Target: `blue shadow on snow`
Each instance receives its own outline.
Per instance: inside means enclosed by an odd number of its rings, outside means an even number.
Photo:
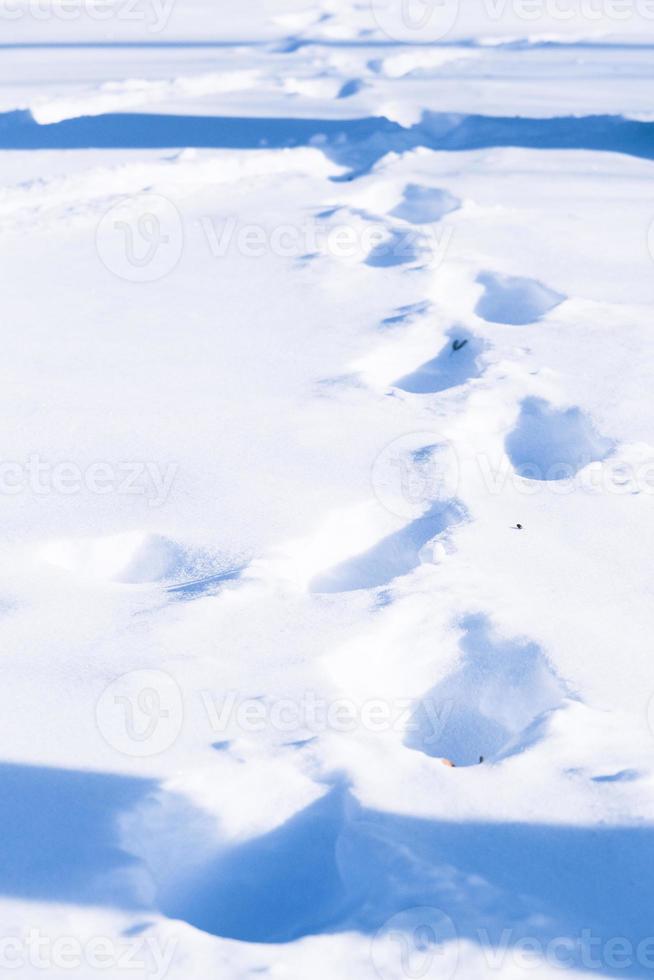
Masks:
[[[289,942],[306,935],[353,930],[373,934],[393,915],[406,909],[429,905],[445,912],[455,924],[458,936],[489,948],[489,956],[511,948],[523,938],[533,938],[545,948],[556,939],[569,941],[567,948],[556,947],[561,964],[600,971],[607,976],[651,977],[652,965],[636,962],[638,945],[654,933],[651,912],[651,883],[654,872],[654,830],[650,827],[582,827],[538,824],[432,821],[362,809],[344,788],[338,787],[270,833],[238,845],[217,857],[185,883],[177,882],[162,899],[162,911],[212,934],[250,942]],[[633,963],[613,964],[610,940],[621,937],[633,945]]]
[[[158,787],[155,781],[90,772],[2,763],[0,771],[0,894],[27,899],[140,908],[144,905],[135,893],[131,872],[138,868],[140,862],[120,848],[115,826],[119,814],[134,807]]]
[[[235,117],[125,113],[112,113],[90,117],[79,117],[44,125],[37,124],[27,110],[17,110],[0,114],[0,149],[29,150],[123,148],[280,148],[315,145],[337,163],[350,168],[349,178],[367,172],[383,156],[391,151],[400,153],[420,147],[446,151],[462,151],[493,147],[589,150],[616,152],[654,160],[654,123],[606,115],[538,119],[425,112],[420,123],[408,129],[382,116],[345,120],[323,119]]]

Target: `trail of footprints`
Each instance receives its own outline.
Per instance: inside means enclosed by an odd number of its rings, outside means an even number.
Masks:
[[[152,808],[132,813],[131,849],[153,880],[157,906],[162,912],[213,935],[258,943],[286,943],[347,921],[349,928],[376,929],[396,909],[386,902],[419,903],[434,894],[433,868],[442,856],[417,842],[414,823],[385,813],[364,812],[345,786],[336,783],[326,795],[274,830],[246,842],[219,848],[213,856],[173,872],[160,844],[167,827],[183,825],[202,842],[210,833],[188,800],[163,795],[161,816],[153,818]],[[460,768],[496,763],[530,748],[547,733],[548,718],[575,699],[538,646],[524,639],[497,637],[487,616],[476,614],[461,619],[458,666],[417,702],[402,741],[407,749],[438,760],[451,759]],[[308,588],[315,595],[371,589],[393,601],[391,584],[432,559],[434,542],[468,518],[460,501],[446,498],[428,502],[424,512],[365,551],[315,575]],[[506,452],[516,470],[529,479],[561,479],[553,465],[562,461],[574,472],[590,458],[603,459],[613,445],[597,433],[580,408],[556,409],[542,399],[528,397],[523,401],[516,425],[506,438]],[[418,397],[430,397],[465,385],[482,374],[487,343],[464,325],[455,325],[447,333],[444,344],[431,360],[395,380],[393,388]],[[218,577],[240,574],[228,567],[208,575],[197,574],[202,562],[165,539],[145,540],[124,549],[124,561],[112,577],[124,582],[167,581],[169,590],[186,592]],[[474,312],[489,322],[514,325],[539,319],[564,299],[538,282],[487,272],[478,277],[484,291]],[[443,215],[453,202],[445,195],[428,195],[413,187],[405,193],[398,217]],[[427,302],[401,307],[381,325],[393,329],[429,312]],[[426,445],[408,453],[407,464],[423,483],[421,472],[434,447]],[[411,862],[404,877],[416,895],[395,894],[400,862]],[[85,561],[107,572],[95,548],[83,560],[78,553],[67,561],[79,569]],[[231,742],[215,742],[215,751],[230,754]],[[294,752],[312,740],[288,743]],[[61,549],[49,557],[63,564]],[[299,852],[305,856],[300,866],[293,857]],[[270,893],[284,896],[271,904]],[[384,841],[384,852],[379,851],[379,833]],[[346,849],[349,861],[339,860]]]
[[[542,399],[527,397],[522,403],[516,424],[505,440],[506,454],[517,473],[525,478],[547,481],[568,478],[590,462],[605,459],[614,446],[595,431],[591,422],[578,407],[558,411]],[[415,569],[428,554],[427,546],[448,529],[465,519],[465,508],[456,500],[433,500],[422,515],[366,551],[316,575],[309,586],[318,594],[384,587]],[[465,324],[454,324],[445,334],[445,343],[433,358],[394,380],[390,388],[412,395],[437,395],[463,386],[484,374],[483,358],[492,345]],[[493,325],[516,326],[536,323],[566,300],[565,296],[530,278],[482,270],[475,280],[482,290],[473,311],[475,317]],[[418,240],[404,235],[405,226],[433,225],[461,207],[462,202],[447,190],[411,183],[405,187],[400,201],[387,214],[393,219],[388,238],[363,260],[369,267],[386,268],[417,260],[419,253]],[[400,328],[427,314],[431,305],[426,300],[401,307],[381,323],[383,329]],[[359,212],[366,219],[376,221],[374,214]]]
[[[543,654],[527,644],[492,645],[488,623],[472,619],[466,623],[460,667],[416,706],[416,728],[406,744],[431,756],[453,757],[459,765],[476,763],[482,750],[487,759],[495,758],[544,711],[556,707],[564,696],[561,683],[554,677]],[[190,599],[214,593],[229,582],[238,580],[247,564],[231,556],[213,557],[189,549],[161,535],[136,533],[88,540],[51,542],[38,555],[45,563],[81,577],[130,586],[155,585],[172,599]],[[423,512],[367,549],[315,574],[308,588],[315,595],[377,589],[392,601],[393,583],[415,571],[423,562],[432,563],[438,541],[446,541],[449,533],[469,517],[462,502],[446,496],[426,501]],[[568,478],[591,461],[605,459],[616,447],[599,434],[578,406],[559,410],[540,398],[524,398],[515,426],[505,439],[506,453],[515,471],[525,479],[550,481]],[[434,396],[463,386],[483,375],[483,356],[491,345],[464,324],[455,324],[445,334],[445,342],[433,358],[394,380],[391,388],[415,396]],[[534,280],[485,270],[476,277],[482,292],[474,309],[475,316],[489,323],[514,326],[537,322],[565,300],[563,295]],[[401,225],[430,225],[458,209],[462,203],[448,191],[416,184],[406,185],[401,200],[389,213],[394,222],[389,243],[366,256],[366,265],[382,268],[415,260],[418,250],[404,254],[392,244],[401,237]],[[420,718],[429,717],[428,705],[448,703],[455,705],[439,739],[426,735]],[[430,303],[419,301],[399,308],[381,323],[383,329],[399,328],[428,313]],[[424,480],[421,468],[430,463],[431,446],[427,445],[407,456],[406,465],[419,483]],[[498,690],[512,689],[511,697],[499,697]]]
[[[562,680],[557,677],[542,650],[527,641],[496,641],[490,623],[484,616],[470,616],[460,624],[464,631],[458,667],[417,703],[405,745],[433,757],[453,759],[458,767],[499,760],[533,745],[540,737],[546,716],[563,705],[570,696]],[[542,398],[525,397],[514,427],[505,438],[505,451],[515,471],[525,479],[546,481],[568,479],[590,462],[605,459],[616,447],[599,433],[580,408],[557,409]],[[413,572],[422,561],[432,561],[434,542],[468,517],[464,506],[457,499],[434,500],[422,514],[366,551],[318,574],[309,586],[317,594],[367,589],[385,590],[396,580]],[[483,374],[483,355],[491,345],[464,324],[454,324],[446,334],[444,344],[433,358],[396,379],[390,387],[412,395],[433,396],[467,384]],[[482,270],[475,281],[483,289],[474,308],[474,316],[492,325],[520,326],[536,323],[563,303],[566,297],[534,279]],[[447,191],[409,183],[400,202],[388,213],[391,218],[415,225],[437,222],[460,207],[462,203]],[[393,226],[388,241],[366,257],[366,265],[381,268],[417,261],[420,249],[401,251],[402,228]],[[382,322],[382,328],[399,328],[428,312],[430,303],[420,302],[402,307]],[[416,458],[407,465],[419,465]],[[438,711],[439,725],[433,724]]]
[[[560,410],[541,398],[526,396],[522,402],[515,426],[505,439],[505,452],[516,473],[526,479],[544,481],[566,480],[592,462],[605,460],[617,447],[596,431],[590,419],[576,406]],[[410,573],[422,560],[427,543],[464,519],[465,510],[457,500],[434,501],[420,517],[364,553],[318,575],[310,585],[315,592],[331,592],[387,586],[396,578]],[[484,375],[483,358],[491,345],[465,324],[454,324],[445,334],[445,343],[433,358],[394,380],[390,388],[414,395],[437,395],[462,386]],[[482,291],[474,307],[473,316],[492,325],[521,326],[537,323],[563,303],[567,297],[534,279],[483,269],[474,280]],[[462,202],[447,190],[411,183],[405,186],[401,200],[388,213],[386,220],[393,219],[388,238],[364,259],[368,266],[383,268],[410,263],[419,257],[418,239],[403,237],[403,226],[433,225],[462,207]],[[430,304],[426,301],[400,307],[380,324],[385,329],[401,327],[428,313]]]

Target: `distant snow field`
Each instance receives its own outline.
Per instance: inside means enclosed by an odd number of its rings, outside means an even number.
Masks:
[[[5,540],[0,561],[0,612],[4,629],[0,710],[0,969],[18,978],[334,980],[644,978],[654,975],[654,848],[653,493],[654,120],[654,9],[643,0],[442,0],[251,0],[116,0],[110,3],[20,1],[0,8],[0,244],[4,274],[0,496]]]

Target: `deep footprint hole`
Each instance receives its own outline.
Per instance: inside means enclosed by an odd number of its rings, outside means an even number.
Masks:
[[[446,344],[433,359],[421,365],[417,369],[394,382],[394,387],[413,394],[433,394],[449,390],[481,376],[482,371],[480,359],[487,347],[484,340],[475,336],[464,327],[456,326],[448,331]]]
[[[474,309],[477,315],[489,322],[511,325],[525,325],[537,321],[561,304],[567,298],[537,281],[526,277],[508,276],[490,272],[482,272],[477,278],[477,282],[484,287],[484,292]]]
[[[567,409],[557,409],[542,399],[531,397],[523,400],[516,426],[506,439],[506,451],[516,472],[525,479],[547,481],[568,480],[590,463],[604,460],[615,448],[612,441],[598,433],[592,422],[579,408],[574,406]]]
[[[481,757],[486,762],[497,761],[506,755],[523,751],[538,739],[537,721],[560,706],[569,695],[565,685],[555,673],[541,649],[537,645],[520,639],[508,640],[494,636],[488,618],[482,615],[472,615],[463,620],[464,635],[460,644],[462,656],[458,668],[423,697],[416,707],[409,725],[405,745],[433,757],[451,760],[456,767],[479,765]]]

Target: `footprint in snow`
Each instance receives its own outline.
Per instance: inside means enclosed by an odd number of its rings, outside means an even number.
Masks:
[[[404,188],[403,199],[390,213],[391,216],[400,218],[414,224],[425,224],[439,221],[446,215],[460,208],[462,202],[456,197],[445,190],[416,184],[409,184]]]
[[[505,440],[506,451],[516,472],[525,479],[548,481],[569,479],[590,463],[606,459],[615,447],[612,441],[598,433],[591,420],[577,406],[558,410],[543,399],[529,397],[522,402],[520,413],[515,427]]]
[[[420,256],[423,250],[423,242],[413,233],[409,234],[405,231],[394,229],[387,238],[374,247],[365,260],[366,265],[376,268],[390,268],[415,262]]]
[[[386,585],[396,578],[408,574],[422,563],[425,547],[438,536],[463,520],[466,515],[464,508],[456,500],[435,504],[422,516],[414,520],[400,530],[384,538],[363,554],[357,555],[322,573],[312,580],[310,588],[313,593],[335,593],[376,588]]]
[[[464,635],[460,644],[462,655],[459,666],[424,697],[416,707],[409,725],[405,745],[433,757],[453,760],[457,767],[478,765],[481,756],[488,762],[508,754],[522,751],[540,738],[540,724],[545,714],[561,707],[568,695],[565,685],[555,673],[541,649],[537,645],[521,640],[507,640],[494,635],[487,617],[473,614],[463,620]]]
[[[448,332],[448,341],[435,358],[420,366],[416,370],[394,382],[393,386],[407,392],[416,394],[437,393],[459,386],[481,375],[481,369],[479,365],[479,358],[486,348],[484,341],[476,337],[463,328],[454,328]]]
[[[476,305],[475,313],[486,321],[511,325],[524,325],[535,322],[557,307],[565,300],[566,296],[553,290],[530,278],[503,275],[491,272],[482,272],[475,280],[484,287],[484,293]]]
[[[343,84],[343,85],[339,91],[337,97],[339,100],[349,98],[355,95],[364,88],[364,82],[360,79],[356,78],[350,80]]]

